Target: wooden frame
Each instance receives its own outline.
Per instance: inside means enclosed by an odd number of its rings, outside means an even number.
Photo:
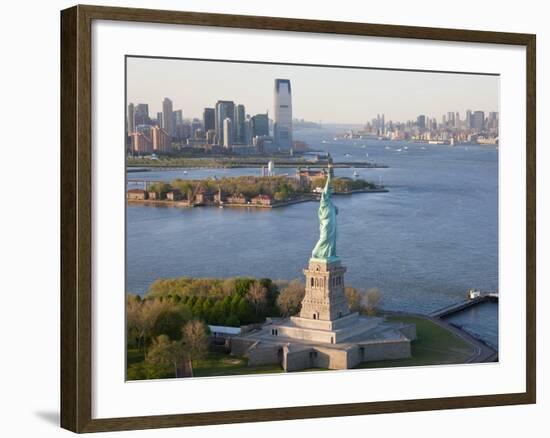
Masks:
[[[535,149],[536,133],[536,35],[524,34],[371,24],[185,12],[87,6],[76,6],[61,12],[61,426],[75,432],[89,432],[296,419],[491,406],[536,403],[536,230],[536,153]],[[527,346],[526,392],[521,393],[316,406],[189,414],[100,419],[92,419],[92,393],[91,240],[91,183],[92,179],[91,144],[91,25],[93,20],[109,20],[290,31],[484,43],[517,45],[526,47],[526,90],[527,198],[526,274]]]

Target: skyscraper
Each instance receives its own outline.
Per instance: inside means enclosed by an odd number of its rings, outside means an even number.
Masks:
[[[162,105],[163,111],[163,128],[168,134],[171,138],[174,134],[173,125],[173,104],[170,99],[166,97],[163,101]]]
[[[236,142],[242,144],[246,143],[246,128],[245,121],[246,123],[245,114],[245,109],[244,105],[240,104],[235,107],[235,138]]]
[[[172,148],[171,143],[171,139],[165,130],[158,126],[154,126],[151,130],[151,139],[153,151],[159,153],[170,153]]]
[[[426,126],[426,116],[424,115],[419,115],[417,118],[417,125],[420,130],[425,130]]]
[[[127,109],[127,131],[128,135],[131,135],[135,130],[135,108],[133,103],[129,103]]]
[[[151,124],[150,123],[148,104],[147,104],[140,103],[135,106],[134,117],[134,129],[139,125]]]
[[[203,115],[203,123],[204,131],[207,132],[210,130],[215,130],[215,109],[213,108],[204,108]]]
[[[253,138],[257,136],[269,136],[269,120],[267,114],[257,114],[251,118],[250,126],[251,132],[251,137]]]
[[[484,127],[485,116],[483,111],[475,111],[473,114],[473,124],[472,128],[478,133],[483,131]]]
[[[498,112],[489,112],[488,119],[488,129],[494,130],[498,131],[498,122],[499,118],[498,116]]]
[[[466,119],[465,124],[466,122],[466,128],[468,129],[472,128],[473,119],[472,112],[469,108],[466,113]]]
[[[181,109],[173,111],[173,127],[174,131],[176,130],[178,126],[183,124],[183,111]]]
[[[290,151],[292,148],[292,101],[290,80],[286,79],[275,79],[274,92],[274,124],[273,126],[275,146],[280,150],[285,151]]]
[[[448,112],[447,115],[448,127],[450,127],[451,128],[455,126],[455,116],[454,112]]]
[[[157,126],[161,128],[165,127],[164,126],[163,121],[163,113],[161,112],[157,112]]]
[[[230,140],[232,144],[234,136],[233,132],[234,128],[234,123],[235,107],[233,101],[223,101],[221,100],[216,103],[215,114],[216,112],[215,123],[215,128],[219,145],[225,145],[224,138],[225,140],[224,131],[224,122],[228,117],[231,121]]]
[[[223,122],[223,144],[224,148],[231,148],[233,143],[232,140],[232,135],[233,129],[232,125],[233,123],[231,119],[229,118],[225,118]]]

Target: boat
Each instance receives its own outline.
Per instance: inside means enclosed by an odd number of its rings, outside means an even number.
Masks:
[[[352,155],[348,153],[345,154],[346,157],[350,157]]]
[[[403,150],[400,148],[395,150],[397,151],[395,152],[400,152]]]
[[[353,176],[357,178],[359,175],[359,173],[355,170],[354,169]]]
[[[405,146],[404,149],[407,150],[408,148],[408,146]]]
[[[426,150],[426,147],[422,146],[421,148],[422,150]]]
[[[390,150],[391,148],[388,146],[385,147],[386,150]]]

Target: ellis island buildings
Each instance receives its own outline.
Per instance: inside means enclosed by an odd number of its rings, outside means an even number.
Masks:
[[[156,118],[149,116],[149,105],[129,103],[127,107],[126,127],[127,127],[128,153],[140,155],[155,153],[168,154],[183,148],[219,149],[239,153],[292,153],[293,148],[292,121],[292,104],[291,83],[289,79],[274,79],[274,97],[273,101],[274,117],[273,121],[269,119],[268,112],[253,115],[247,114],[245,105],[229,100],[218,100],[213,107],[204,108],[202,118],[184,119],[182,109],[174,110],[172,100],[167,97],[162,100],[162,111],[157,113]],[[157,138],[155,142],[153,135]]]

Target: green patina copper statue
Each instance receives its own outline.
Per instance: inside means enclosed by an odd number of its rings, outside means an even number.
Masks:
[[[332,203],[332,187],[333,171],[332,162],[329,156],[328,175],[325,186],[322,193],[318,213],[320,224],[320,237],[312,252],[312,259],[327,261],[339,260],[336,254],[336,245],[337,231],[336,216],[338,213],[338,208]]]

